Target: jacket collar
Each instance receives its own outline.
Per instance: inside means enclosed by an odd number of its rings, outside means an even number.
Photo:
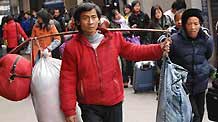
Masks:
[[[206,40],[210,37],[203,31],[202,26],[200,29],[198,33],[198,37],[197,35],[196,39],[189,38],[186,33],[183,27],[179,30],[179,35],[180,35],[186,40],[188,41],[191,40],[189,41],[194,40]]]
[[[110,40],[111,38],[112,40],[112,32],[109,31],[109,30],[102,28],[97,28],[98,32],[104,35],[104,38],[101,43],[103,43]],[[83,32],[79,32],[77,36],[76,35],[75,39],[81,42],[86,45],[91,46],[91,45],[86,36],[81,33]]]

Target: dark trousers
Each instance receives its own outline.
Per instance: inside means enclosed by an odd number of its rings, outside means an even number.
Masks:
[[[132,86],[133,82],[133,75],[135,62],[133,61],[128,61],[127,59],[126,64],[126,72],[127,76],[130,76],[130,80],[132,81],[130,83]]]
[[[203,92],[195,95],[191,95],[189,96],[192,107],[192,110],[194,114],[193,121],[194,122],[202,122],[204,113],[205,97],[205,92]]]
[[[79,104],[79,105],[81,109],[82,114],[82,118],[83,122],[122,122],[122,102],[119,103],[113,106],[109,106],[93,105],[89,105]]]
[[[128,83],[129,79],[127,73],[127,65],[126,61],[127,63],[126,59],[122,58],[121,56],[120,58],[122,66],[122,71],[123,81],[124,83]]]

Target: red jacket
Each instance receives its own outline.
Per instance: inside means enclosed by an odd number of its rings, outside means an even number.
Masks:
[[[6,39],[8,44],[7,47],[12,48],[16,48],[14,47],[18,46],[18,42],[17,38],[18,39],[17,37],[20,35],[26,40],[28,38],[26,34],[22,28],[19,23],[18,23],[13,20],[10,21],[6,24],[4,25],[3,32],[3,38],[5,41]],[[16,30],[16,26],[17,24],[17,28]]]
[[[87,39],[83,35],[79,34],[75,36],[72,40],[68,42],[65,48],[63,56],[60,77],[60,90],[61,108],[66,116],[75,115],[75,109],[76,101],[83,104],[104,105],[109,106],[114,105],[122,101],[123,101],[124,96],[123,81],[121,72],[118,61],[118,57],[119,55],[129,60],[139,61],[140,60],[156,60],[161,58],[162,54],[161,48],[159,44],[143,45],[139,46],[126,41],[123,37],[121,33],[117,32],[112,33],[112,32],[107,31],[104,34],[105,37],[95,51],[92,47]]]

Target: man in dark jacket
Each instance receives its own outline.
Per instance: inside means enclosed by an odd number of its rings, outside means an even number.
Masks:
[[[201,26],[203,22],[203,18],[199,9],[188,9],[183,13],[182,18],[182,26],[181,30],[177,33],[176,33],[171,36],[172,42],[170,55],[172,62],[173,62],[181,66],[182,66],[188,70],[188,76],[187,80],[186,85],[190,94],[190,100],[191,102],[194,115],[193,122],[201,122],[203,118],[204,113],[205,97],[205,92],[207,88],[209,76],[211,69],[210,65],[208,61],[211,56],[212,56],[213,48],[213,42],[211,36],[204,32]]]
[[[122,103],[124,96],[123,80],[120,68],[118,61],[118,56],[121,56],[129,60],[139,61],[140,60],[156,60],[161,58],[163,52],[169,52],[170,41],[168,39],[164,42],[159,44],[145,45],[136,45],[131,43],[124,40],[121,33],[117,32],[111,32],[107,30],[103,29],[97,29],[101,15],[100,8],[96,4],[92,3],[83,3],[74,11],[74,17],[76,25],[79,31],[80,32],[73,37],[66,45],[63,56],[60,77],[60,92],[61,108],[65,115],[67,122],[75,122],[75,117],[76,101],[78,101],[80,107],[82,112],[82,116],[83,122],[122,122]]]

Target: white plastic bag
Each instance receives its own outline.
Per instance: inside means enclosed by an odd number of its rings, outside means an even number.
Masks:
[[[33,69],[32,76],[31,90],[32,98],[37,118],[39,122],[65,122],[65,119],[63,114],[61,110],[60,109],[59,90],[59,77],[61,62],[61,60],[56,59],[49,57],[45,58],[43,57],[37,62]]]

